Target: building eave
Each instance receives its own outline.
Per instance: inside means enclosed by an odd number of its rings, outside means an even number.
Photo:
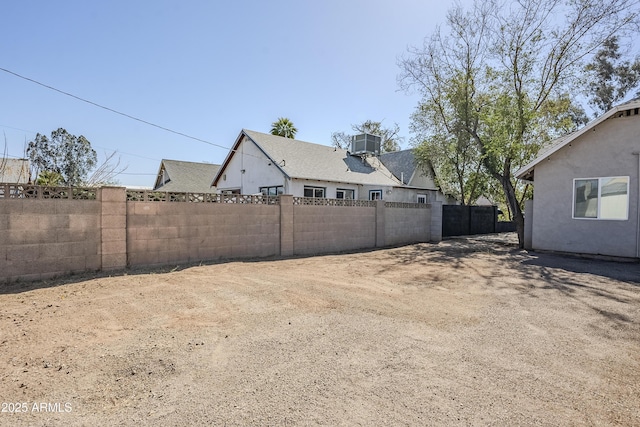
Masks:
[[[551,142],[549,150],[543,150],[533,161],[516,171],[514,175],[517,178],[522,180],[533,181],[534,177],[533,173],[535,166],[542,162],[543,160],[548,159],[554,154],[566,146],[571,144],[575,140],[589,131],[594,130],[599,125],[605,121],[615,116],[620,117],[619,113],[632,110],[638,110],[640,107],[640,99],[634,99],[634,100],[618,105],[614,107],[602,115],[590,122],[582,128],[570,134],[555,139],[556,143]]]
[[[243,129],[240,133],[235,142],[233,146],[230,150],[221,166],[213,180],[212,185],[213,186],[217,187],[218,182],[224,173],[232,158],[237,152],[239,146],[246,137],[249,140],[270,160],[272,164],[276,166],[285,177],[289,179],[291,178],[273,158],[252,138]]]

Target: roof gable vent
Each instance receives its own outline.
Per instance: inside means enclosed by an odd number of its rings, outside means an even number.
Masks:
[[[363,134],[352,136],[351,145],[351,154],[356,155],[373,155],[377,156],[380,155],[381,139],[382,137],[364,133],[366,134]]]

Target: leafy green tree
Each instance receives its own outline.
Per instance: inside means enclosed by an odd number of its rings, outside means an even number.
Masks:
[[[587,78],[587,94],[589,98],[589,103],[597,110],[596,115],[603,113],[612,108],[615,104],[624,99],[626,95],[640,84],[640,58],[636,57],[633,62],[621,59],[622,55],[619,50],[618,36],[614,35],[607,39],[591,61],[585,67]],[[635,96],[640,96],[640,91],[636,91]]]
[[[398,61],[402,71],[398,81],[405,90],[417,90],[422,96],[421,106],[432,104],[445,113],[423,119],[433,133],[454,127],[467,134],[477,148],[484,172],[501,187],[508,210],[517,226],[520,245],[524,244],[524,220],[522,208],[528,189],[525,183],[514,180],[513,173],[534,158],[541,146],[550,139],[577,127],[578,123],[567,121],[574,117],[579,121],[580,109],[567,94],[575,90],[585,59],[614,34],[624,35],[638,23],[638,0],[612,0],[605,2],[597,0],[519,0],[506,6],[494,1],[476,1],[468,12],[459,5],[450,10],[447,19],[448,32],[440,28],[419,48],[409,49],[409,56]]]
[[[80,185],[85,181],[89,171],[97,164],[97,154],[92,148],[90,143],[83,135],[77,136],[68,133],[63,127],[51,132],[50,138],[38,133],[34,139],[28,143],[27,150],[35,176],[39,178],[41,173],[45,172],[58,174],[61,178],[61,185]]]
[[[271,134],[288,138],[294,139],[296,134],[298,130],[291,121],[287,118],[281,117],[276,121],[272,123],[272,127],[270,131]]]
[[[482,168],[481,153],[469,134],[466,130],[464,114],[466,110],[466,91],[470,82],[465,82],[463,74],[451,78],[447,85],[451,90],[442,94],[438,103],[420,103],[416,110],[412,115],[411,130],[414,135],[412,141],[415,146],[415,155],[418,165],[427,171],[430,165],[435,172],[435,177],[440,187],[444,192],[453,196],[463,204],[468,205],[473,204],[479,196],[486,193],[488,176]]]
[[[383,126],[382,122],[367,120],[359,124],[352,124],[352,130],[357,134],[365,133],[382,137],[381,138],[381,152],[383,153],[397,151],[400,149],[400,145],[403,141],[403,138],[399,136],[400,129],[398,124],[396,123],[391,127],[388,128]],[[351,135],[341,131],[339,132],[334,132],[331,137],[333,146],[343,149],[349,149],[351,142]]]

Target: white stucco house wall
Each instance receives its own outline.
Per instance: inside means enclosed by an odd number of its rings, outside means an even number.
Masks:
[[[426,203],[445,200],[445,196],[441,193],[431,179],[425,177],[421,178],[414,172],[403,181],[387,168],[382,160],[385,155],[377,156],[362,156],[352,155],[346,150],[248,130],[242,130],[211,184],[221,193],[252,194],[287,194],[295,196],[340,199],[371,200],[379,199],[399,202]],[[421,185],[412,185],[418,181]]]
[[[15,183],[25,184],[30,181],[30,161],[27,159],[18,159],[0,158],[0,183],[8,183],[17,184]]]
[[[633,258],[640,258],[640,113],[640,100],[637,99],[617,106],[573,133],[556,140],[540,152],[536,159],[516,172],[516,178],[534,182],[534,195],[525,212],[525,246],[532,249]]]

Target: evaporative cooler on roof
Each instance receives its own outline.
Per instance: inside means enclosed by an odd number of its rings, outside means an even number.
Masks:
[[[380,154],[381,138],[382,137],[369,134],[360,134],[352,137],[351,146],[351,154],[359,155],[363,154],[376,155],[376,156]]]

